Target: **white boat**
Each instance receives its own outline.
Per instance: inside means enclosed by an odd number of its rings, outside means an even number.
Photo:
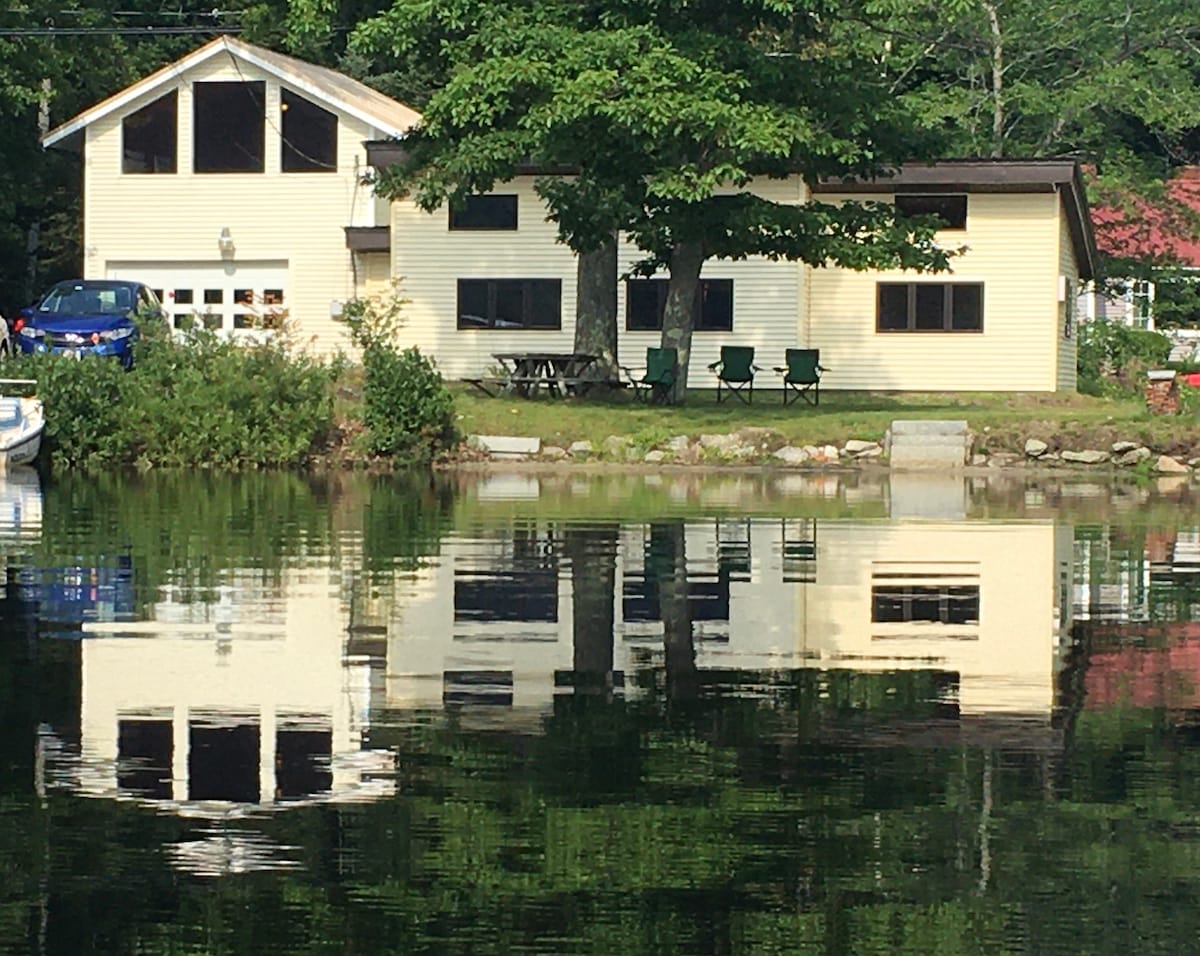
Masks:
[[[0,463],[5,468],[32,463],[39,452],[45,424],[43,402],[36,397],[0,394]],[[36,381],[29,379],[0,379],[0,388],[11,386],[36,386]]]

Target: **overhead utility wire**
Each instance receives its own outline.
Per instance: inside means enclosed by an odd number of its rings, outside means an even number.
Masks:
[[[94,28],[74,27],[53,27],[10,29],[0,28],[0,38],[17,38],[24,37],[109,35],[132,36],[193,35],[220,33],[241,33],[243,28],[216,25],[205,27],[154,26],[138,27],[98,27]]]

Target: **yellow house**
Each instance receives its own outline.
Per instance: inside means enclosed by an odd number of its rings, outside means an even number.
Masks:
[[[223,35],[50,131],[43,138],[44,146],[76,150],[82,157],[84,278],[137,278],[155,289],[177,325],[199,314],[208,325],[236,337],[287,316],[320,351],[331,352],[345,344],[344,331],[335,321],[342,300],[353,296],[362,277],[347,238],[387,222],[366,182],[366,140],[402,135],[420,117],[416,112],[343,75]]]
[[[343,300],[399,288],[407,342],[433,356],[448,379],[476,377],[495,364],[495,352],[572,350],[576,299],[576,256],[559,242],[529,174],[457,206],[427,214],[410,201],[377,202],[369,186],[372,170],[390,165],[419,114],[346,76],[223,36],[46,134],[44,145],[81,150],[84,169],[84,276],[138,278],[159,291],[177,323],[198,312],[212,325],[237,336],[286,312],[304,341],[329,354],[348,344],[336,318]],[[1068,160],[977,160],[909,166],[873,182],[808,184],[799,176],[751,183],[754,193],[780,203],[871,199],[942,218],[944,245],[962,250],[949,274],[857,272],[756,258],[704,264],[689,378],[694,387],[714,387],[717,381],[706,368],[726,344],[755,346],[758,366],[782,366],[785,348],[820,348],[826,389],[1053,391],[1075,388],[1075,288],[1093,276],[1095,250],[1080,169]],[[617,293],[621,363],[640,365],[647,347],[659,344],[665,279],[622,279]],[[626,243],[618,265],[623,275],[640,254]],[[130,227],[130,210],[163,211]],[[759,375],[759,387],[777,384],[768,371]]]

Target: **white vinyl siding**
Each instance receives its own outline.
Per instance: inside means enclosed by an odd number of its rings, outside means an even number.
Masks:
[[[354,296],[353,274],[343,226],[373,220],[374,196],[359,180],[365,167],[365,142],[375,132],[362,122],[339,113],[337,173],[281,174],[279,128],[280,85],[277,79],[247,63],[233,64],[228,55],[205,61],[178,80],[178,173],[149,176],[121,173],[121,118],[165,93],[161,87],[115,114],[101,118],[87,127],[84,160],[84,277],[104,277],[113,263],[203,263],[221,258],[217,239],[227,227],[235,247],[233,263],[286,262],[289,274],[288,310],[301,341],[326,354],[349,346],[344,330],[331,316],[331,303]],[[215,175],[193,175],[192,83],[217,80],[258,80],[266,82],[265,172]]]
[[[535,350],[570,351],[573,347],[576,294],[576,258],[569,248],[557,242],[557,226],[545,220],[544,206],[534,192],[531,176],[497,186],[496,193],[518,195],[518,230],[450,230],[448,208],[444,205],[432,214],[424,212],[410,200],[396,201],[392,208],[392,268],[404,304],[402,335],[407,345],[416,345],[422,353],[435,357],[440,370],[449,379],[476,376],[495,364],[492,353]],[[562,326],[560,330],[457,329],[458,279],[504,279],[561,279]]]
[[[733,325],[731,331],[696,332],[692,338],[688,382],[690,388],[716,388],[717,378],[706,366],[719,360],[721,345],[751,346],[755,348],[755,363],[765,370],[756,376],[756,389],[778,389],[780,380],[768,369],[785,364],[785,349],[807,345],[802,332],[804,292],[804,269],[803,264],[756,257],[738,261],[707,260],[700,275],[704,278],[733,280]],[[625,282],[618,284],[618,305],[619,351],[622,365],[644,366],[646,349],[661,345],[661,331],[626,331]],[[755,181],[750,192],[778,203],[797,204],[806,201],[806,190],[798,176],[784,180]],[[623,276],[641,256],[637,248],[627,244],[620,249],[618,271]]]
[[[968,229],[942,232],[939,238],[949,247],[965,246],[967,251],[953,259],[951,273],[923,275],[909,271],[859,272],[836,268],[810,269],[812,341],[806,344],[820,349],[822,362],[829,370],[822,378],[822,388],[882,390],[1052,391],[1061,386],[1058,373],[1058,284],[1061,211],[1057,193],[1020,194],[971,193],[968,200]],[[901,334],[876,332],[876,284],[880,282],[978,282],[983,286],[983,334]],[[839,198],[867,200],[879,197],[847,195]]]

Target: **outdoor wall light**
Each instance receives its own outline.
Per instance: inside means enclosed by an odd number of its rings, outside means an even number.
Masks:
[[[222,227],[218,240],[218,245],[220,252],[224,255],[231,255],[234,250],[234,244],[229,227]]]

